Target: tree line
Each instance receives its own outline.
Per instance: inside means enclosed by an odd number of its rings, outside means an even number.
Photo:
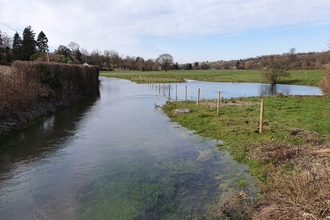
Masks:
[[[48,39],[42,30],[35,39],[36,35],[30,25],[23,30],[22,37],[16,32],[12,40],[6,33],[0,31],[0,61],[9,63],[14,60],[28,60],[47,61],[74,64],[81,64],[85,63],[96,66],[105,70],[137,70],[142,71],[173,70],[196,70],[219,69],[257,69],[262,70],[275,63],[281,63],[283,69],[325,69],[330,61],[330,51],[302,53],[296,53],[296,49],[292,48],[286,53],[274,55],[267,55],[236,60],[208,62],[197,62],[181,64],[174,63],[173,58],[170,54],[161,54],[157,59],[145,59],[139,56],[128,56],[120,55],[116,50],[106,50],[102,51],[95,49],[90,53],[85,49],[80,47],[79,43],[71,42],[66,46],[61,44],[53,53],[49,53],[48,44]],[[330,50],[330,43],[327,45]]]
[[[166,71],[174,68],[178,68],[178,64],[173,62],[173,57],[169,54],[162,54],[156,59],[148,59],[146,60],[142,57],[126,56],[120,55],[116,50],[106,50],[102,51],[95,49],[90,53],[85,49],[80,47],[79,43],[71,42],[66,46],[61,44],[53,53],[49,53],[48,39],[42,30],[35,39],[36,35],[30,25],[23,30],[22,38],[16,31],[12,40],[6,33],[0,31],[0,61],[10,63],[15,60],[34,61],[46,61],[73,64],[83,64],[85,63],[99,67],[100,69],[109,70],[119,70],[117,69],[147,71],[164,70]]]
[[[0,60],[4,62],[11,62],[14,60],[20,60],[27,61],[33,59],[33,56],[37,56],[42,54],[48,52],[48,40],[46,36],[42,30],[39,34],[35,40],[35,34],[30,25],[23,30],[22,38],[16,31],[12,40],[7,34],[0,31]]]
[[[227,61],[221,60],[213,62],[202,62],[190,66],[191,69],[201,69],[199,70],[208,69],[246,69],[250,70],[254,69],[257,70],[261,70],[265,68],[271,64],[275,60],[282,63],[283,68],[292,70],[299,69],[326,69],[326,67],[330,62],[330,50],[319,52],[297,53],[296,54],[296,50],[293,46],[288,52],[281,54],[270,55],[266,55],[254,57],[243,59],[231,60]],[[330,45],[327,44],[328,49],[330,49]]]

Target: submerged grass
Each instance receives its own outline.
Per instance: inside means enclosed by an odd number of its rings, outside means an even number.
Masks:
[[[330,215],[330,202],[327,197],[330,192],[330,164],[329,160],[330,144],[330,124],[328,120],[330,113],[330,105],[329,98],[320,96],[309,97],[303,96],[281,96],[265,97],[265,108],[263,128],[263,133],[259,134],[260,97],[230,99],[221,101],[220,116],[216,116],[217,110],[215,101],[203,101],[197,106],[195,102],[167,102],[163,107],[164,111],[176,122],[200,135],[225,141],[218,147],[228,149],[236,160],[249,165],[251,174],[257,178],[262,186],[260,202],[252,207],[253,212],[243,218],[264,219],[324,219]],[[238,196],[221,209],[223,214],[230,217],[228,210],[242,205]],[[192,112],[188,114],[173,115],[176,108],[191,108]]]
[[[169,83],[182,82],[186,79],[205,81],[214,82],[244,82],[267,83],[261,76],[261,72],[258,70],[202,70],[204,71],[196,70],[179,70],[177,71],[170,71],[166,72],[162,71],[152,71],[148,72],[134,71],[106,72],[101,72],[100,74],[101,76],[121,78],[130,80],[137,83]],[[326,70],[290,70],[290,77],[282,79],[277,83],[282,84],[305,85],[312,86],[317,86],[320,81],[326,74]]]

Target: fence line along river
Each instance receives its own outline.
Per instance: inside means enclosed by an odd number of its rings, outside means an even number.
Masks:
[[[139,85],[125,80],[101,77],[100,91],[76,104],[9,136],[0,139],[0,219],[150,219],[197,219],[212,218],[218,211],[218,207],[226,198],[230,198],[233,191],[243,182],[248,185],[249,192],[254,196],[257,190],[254,186],[254,180],[246,173],[247,167],[235,162],[228,153],[217,149],[215,140],[205,139],[171,122],[158,106],[163,105],[167,100],[168,89],[164,88],[164,95],[156,85]],[[206,88],[195,82],[191,82],[201,88],[202,98],[216,98],[216,91],[213,97],[206,97],[207,91],[219,90],[219,85],[209,84]],[[175,94],[175,87],[171,86],[171,94]],[[184,84],[177,89],[182,93]],[[223,91],[222,94],[235,94]]]

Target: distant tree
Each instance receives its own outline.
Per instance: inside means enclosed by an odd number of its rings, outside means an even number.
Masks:
[[[0,60],[7,62],[11,62],[12,60],[12,53],[11,55],[12,49],[11,51],[12,44],[12,40],[5,32],[1,32],[1,29],[0,31]]]
[[[37,44],[35,40],[35,34],[31,28],[31,26],[29,26],[25,28],[23,32],[22,49],[22,59],[25,60],[29,60],[31,55],[32,55],[37,52]]]
[[[154,61],[151,59],[147,59],[149,60],[145,61],[145,65],[146,71],[152,71],[153,69]]]
[[[136,64],[135,64],[137,69],[140,71],[145,71],[146,69],[145,62],[143,58],[141,57],[137,57],[136,60]]]
[[[90,63],[91,58],[89,53],[87,49],[84,48],[80,48],[79,50],[81,53],[82,63],[83,63],[85,62]]]
[[[157,61],[162,68],[163,69],[167,72],[170,68],[173,63],[173,57],[169,54],[161,54],[157,59]]]
[[[47,52],[49,51],[48,46],[48,39],[44,33],[45,32],[41,31],[38,36],[37,38],[37,42],[38,52]]]
[[[9,46],[6,46],[4,50],[4,55],[5,55],[3,59],[5,62],[11,62],[12,61],[12,57],[11,50]]]
[[[265,67],[262,71],[262,77],[266,79],[270,84],[275,85],[276,85],[279,80],[279,79],[287,77],[291,76],[290,75],[287,71],[287,66],[283,60],[284,59],[280,56],[269,56],[267,60],[267,63]]]
[[[58,49],[54,51],[56,52],[55,53],[62,55],[64,55],[68,57],[71,57],[72,53],[72,51],[67,47],[63,45],[59,45]]]
[[[75,58],[77,59],[79,63],[82,63],[83,61],[82,56],[82,52],[81,54],[80,49],[77,49],[74,54]]]
[[[114,69],[119,68],[121,61],[121,59],[118,52],[114,50],[110,50],[109,53],[110,62],[112,66],[113,70],[116,70]]]
[[[110,55],[110,51],[108,50],[104,50],[105,63],[108,70],[109,72],[111,63]]]
[[[92,64],[100,68],[102,68],[102,52],[96,49],[92,51],[91,56],[92,60]]]
[[[179,70],[180,67],[179,66],[178,62],[177,62],[173,65],[174,69],[175,70]]]
[[[4,46],[2,37],[2,33],[0,29],[0,61],[3,60],[4,52]]]
[[[249,60],[245,62],[245,67],[244,68],[248,70],[252,69],[254,64],[254,61],[253,60]]]
[[[74,42],[70,42],[68,46],[67,47],[71,50],[74,55],[76,51],[80,49],[80,48],[79,44]]]
[[[16,60],[21,60],[22,58],[22,40],[19,34],[16,32],[14,36],[13,43],[13,59]]]
[[[70,64],[74,63],[72,57],[71,58],[72,53],[70,49],[63,45],[60,45],[56,51],[55,49],[55,53],[59,54],[61,58],[61,62],[65,63],[69,63]]]

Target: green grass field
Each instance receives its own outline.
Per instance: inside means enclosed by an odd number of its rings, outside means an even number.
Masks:
[[[267,83],[261,76],[260,70],[179,70],[177,71],[152,71],[148,72],[134,71],[108,72],[101,72],[100,76],[113,77],[127,79],[134,82],[139,83],[169,83],[182,82],[186,79],[214,82],[244,82]],[[306,85],[311,86],[318,86],[319,81],[326,75],[326,70],[290,70],[290,77],[280,80],[279,83],[280,84]]]

